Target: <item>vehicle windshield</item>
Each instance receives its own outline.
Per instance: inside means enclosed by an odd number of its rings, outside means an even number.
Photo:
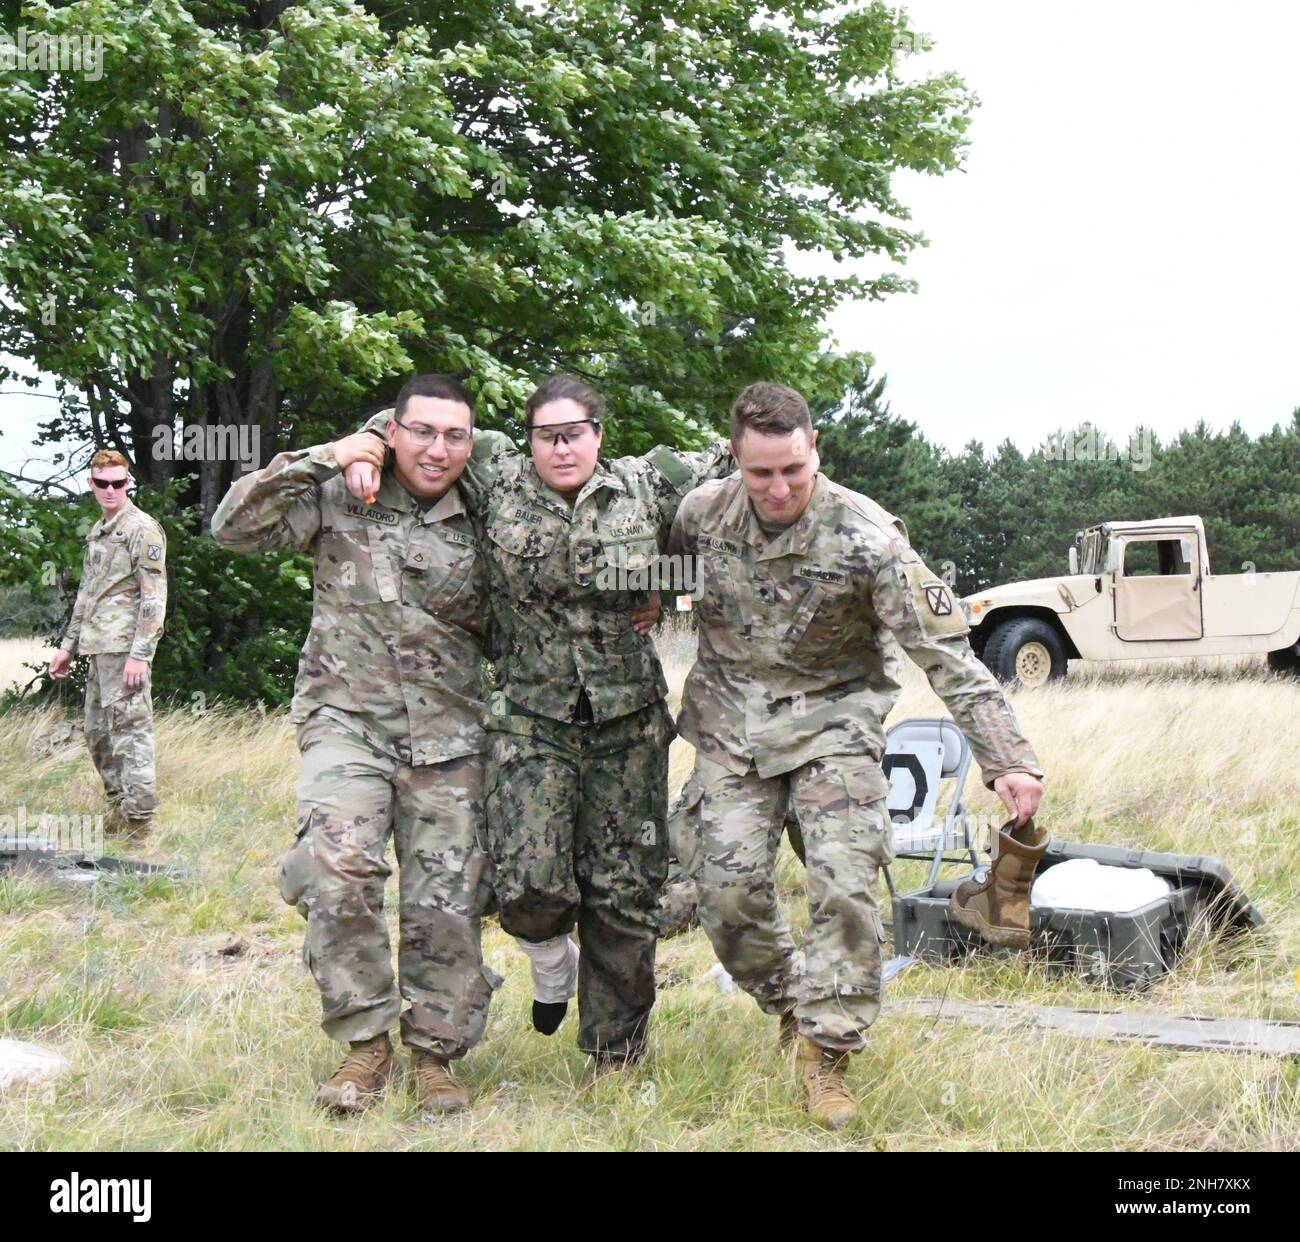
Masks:
[[[1100,530],[1092,530],[1084,533],[1081,542],[1079,552],[1079,574],[1096,574],[1103,572],[1101,568],[1104,562],[1102,555],[1103,541]]]

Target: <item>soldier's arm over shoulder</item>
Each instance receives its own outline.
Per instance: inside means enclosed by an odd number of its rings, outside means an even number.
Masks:
[[[702,512],[707,500],[707,493],[703,491],[696,491],[687,496],[677,508],[665,549],[669,555],[695,555],[697,551],[697,540]]]
[[[395,410],[390,408],[378,412],[370,417],[358,428],[358,432],[368,431],[387,442],[387,424],[395,418]]]
[[[211,530],[215,541],[230,550],[240,552],[266,551],[279,548],[309,549],[320,530],[320,492],[323,484],[340,473],[331,443],[309,449],[278,454],[264,469],[243,476],[234,483],[213,516]]]
[[[997,778],[1009,772],[1023,772],[1042,779],[1039,763],[1020,727],[999,683],[973,653],[966,636],[970,631],[952,588],[924,564],[897,525],[887,531],[875,526],[871,603],[875,613],[927,677],[968,740],[989,789]]]
[[[704,482],[725,478],[735,470],[735,463],[731,454],[729,442],[723,440],[702,451],[683,451],[664,445],[656,446],[640,459],[653,470],[658,482],[656,489],[661,527],[665,532],[672,524],[679,506],[686,495]]]
[[[475,429],[473,447],[461,482],[474,498],[481,494],[499,475],[505,463],[520,456],[520,451],[507,434],[492,429]]]
[[[163,630],[167,599],[166,554],[166,538],[161,526],[155,521],[149,519],[139,523],[128,544],[139,594],[134,635],[129,654],[133,659],[152,661]]]

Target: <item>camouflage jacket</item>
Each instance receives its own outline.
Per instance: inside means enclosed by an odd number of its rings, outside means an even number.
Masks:
[[[867,754],[879,761],[884,747],[883,723],[900,692],[900,645],[925,674],[968,739],[988,785],[1009,771],[1043,775],[998,683],[970,650],[963,613],[946,584],[929,570],[910,547],[904,526],[872,501],[819,475],[808,507],[792,527],[769,539],[758,525],[740,475],[695,490],[680,507],[669,542],[669,554],[697,556],[699,651],[685,686],[678,731],[709,758],[741,774],[752,760],[762,777],[789,772],[817,758],[837,754]]]
[[[660,554],[683,496],[704,479],[731,472],[734,466],[726,445],[689,454],[661,446],[642,457],[602,459],[572,505],[542,482],[530,457],[517,453],[495,455],[487,465],[480,512],[489,567],[497,679],[506,700],[530,712],[562,721],[574,720],[581,692],[585,690],[596,723],[617,718],[664,699],[667,687],[652,639],[634,632],[628,612],[646,601],[657,580]]]
[[[491,611],[490,658],[494,661],[497,686],[503,698],[528,712],[562,721],[572,721],[584,688],[596,723],[614,719],[665,698],[666,684],[652,639],[635,634],[628,613],[646,600],[658,580],[659,558],[681,498],[702,480],[730,473],[735,466],[726,443],[696,453],[659,446],[642,456],[601,460],[572,505],[542,482],[528,454],[521,453],[502,432],[476,430],[473,460],[464,475],[489,567]],[[383,410],[362,427],[380,435],[392,412]]]
[[[162,632],[167,601],[166,538],[160,523],[134,505],[94,524],[89,532],[81,582],[70,623],[60,646],[73,655],[126,654],[135,659],[151,662]]]
[[[262,470],[237,480],[211,521],[213,537],[223,546],[241,553],[291,547],[315,554],[312,622],[301,655],[291,719],[300,722],[319,709],[335,716],[403,763],[429,764],[483,751],[481,670],[487,575],[467,506],[466,476],[430,506],[422,508],[389,471],[385,473],[374,505],[355,500],[349,493],[330,445],[278,455]]]

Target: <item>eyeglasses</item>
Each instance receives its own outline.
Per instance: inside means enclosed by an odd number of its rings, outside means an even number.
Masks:
[[[529,435],[535,440],[549,446],[554,445],[558,440],[568,444],[579,444],[584,442],[598,431],[601,425],[599,419],[592,418],[573,422],[530,428]]]
[[[472,442],[472,432],[458,427],[443,431],[422,424],[408,425],[394,418],[398,426],[407,431],[415,445],[422,448],[431,446],[441,434],[448,449],[462,449]]]
[[[116,480],[109,480],[91,476],[91,483],[95,486],[101,489],[112,489],[116,490],[124,488],[127,484],[128,480],[124,479]]]

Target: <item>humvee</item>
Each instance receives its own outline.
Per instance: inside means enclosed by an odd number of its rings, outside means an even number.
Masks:
[[[1266,653],[1269,665],[1279,672],[1300,673],[1300,571],[1211,575],[1203,522],[1199,516],[1180,516],[1151,521],[1107,522],[1079,531],[1069,552],[1069,575],[1003,585],[964,597],[961,604],[971,627],[970,644],[999,679],[1034,686],[1065,676],[1069,659],[1112,660]]]

